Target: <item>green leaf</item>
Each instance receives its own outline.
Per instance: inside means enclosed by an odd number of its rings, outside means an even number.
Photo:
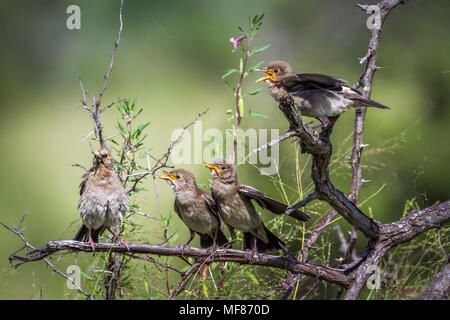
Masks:
[[[242,74],[243,71],[243,61],[241,57],[240,60],[240,65],[239,69]]]
[[[251,55],[255,54],[260,53],[266,50],[270,47],[270,44],[267,45],[258,49],[253,50],[251,53]]]
[[[256,69],[261,67],[265,62],[263,61],[261,61],[259,62],[255,65],[251,67],[248,69],[248,73],[255,71]]]
[[[223,74],[221,78],[222,80],[229,76],[235,72],[239,71],[235,69],[227,69],[226,71],[225,69],[225,73],[224,76]]]
[[[263,89],[263,87],[261,87],[257,89],[252,91],[246,91],[246,94],[251,95],[255,95]]]
[[[203,281],[202,285],[202,289],[203,293],[206,298],[210,298],[209,297],[208,289],[205,283]]]
[[[91,276],[80,270],[80,275],[87,279],[87,280],[91,280],[90,281],[94,280]]]
[[[130,108],[132,112],[133,111],[134,111],[137,104],[139,100],[139,97],[138,97],[134,99]]]
[[[119,146],[120,146],[118,142],[117,143],[114,139],[110,139],[111,142]]]
[[[249,114],[254,117],[258,118],[262,118],[266,119],[270,117],[269,116],[262,114],[258,112],[250,111],[250,113]]]
[[[147,123],[139,125],[138,130],[142,132],[151,122],[147,122]]]
[[[225,84],[228,90],[232,91],[233,92],[237,89],[233,86],[234,87],[230,86],[230,85],[225,79]]]
[[[141,158],[142,159],[147,157],[147,152],[145,151],[142,152],[138,154],[140,155],[138,155],[140,159]]]
[[[127,134],[127,128],[119,121],[117,121],[118,126],[121,132],[125,134],[126,132]]]
[[[144,284],[145,292],[147,296],[147,298],[150,298],[150,294],[148,285],[147,281],[144,281]]]
[[[242,97],[241,98],[240,96],[238,105],[239,109],[239,111],[241,118],[244,114],[244,101]]]
[[[252,273],[247,270],[246,273],[253,282],[257,285],[259,285],[259,282],[253,273]]]
[[[143,108],[142,108],[135,114],[134,119],[135,119],[140,115],[143,110]]]

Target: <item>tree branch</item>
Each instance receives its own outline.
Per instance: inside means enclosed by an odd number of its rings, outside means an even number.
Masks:
[[[448,259],[442,271],[435,275],[429,285],[425,291],[418,299],[423,300],[448,300],[450,295],[450,264]]]

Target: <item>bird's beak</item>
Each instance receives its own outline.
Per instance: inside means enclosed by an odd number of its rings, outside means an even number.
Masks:
[[[256,71],[258,71],[263,72],[267,74],[267,76],[265,76],[257,80],[256,83],[268,80],[270,81],[275,75],[275,73],[269,70],[265,69],[256,69]]]
[[[166,177],[164,177],[158,176],[159,179],[165,180],[171,182],[171,181],[175,181],[177,180],[175,176],[174,176],[168,172],[164,171],[161,171],[166,175],[168,176]]]
[[[218,166],[210,164],[205,164],[204,166],[210,169],[210,170],[214,170],[217,175],[219,175],[222,171]]]

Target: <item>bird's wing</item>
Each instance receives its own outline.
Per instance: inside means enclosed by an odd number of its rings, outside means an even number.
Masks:
[[[288,206],[280,202],[267,196],[258,190],[252,187],[244,185],[239,185],[238,190],[239,194],[245,196],[258,203],[259,206],[270,211],[275,214],[280,215],[285,213],[287,207]],[[309,221],[309,216],[299,210],[297,210],[292,213],[289,216],[301,221]]]
[[[178,202],[175,198],[174,205],[174,210],[180,218],[183,222],[184,221],[181,214],[181,211],[178,205]]]
[[[211,213],[220,221],[219,215],[218,212],[218,207],[215,201],[211,195],[206,192],[202,190],[200,190],[201,194],[207,205],[209,209],[210,213]]]
[[[94,168],[90,168],[82,177],[82,181],[79,186],[80,190],[80,196],[83,195],[84,191],[86,187],[86,184],[90,177],[90,174],[96,170]]]
[[[315,89],[338,90],[342,90],[342,86],[345,86],[349,83],[345,80],[331,77],[326,75],[318,74],[297,74],[289,78],[285,83],[288,88],[300,86],[306,89]]]

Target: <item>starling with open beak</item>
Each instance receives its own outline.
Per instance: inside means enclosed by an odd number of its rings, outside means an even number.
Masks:
[[[78,208],[83,221],[83,225],[73,240],[81,241],[85,241],[91,245],[93,251],[95,251],[95,246],[98,241],[99,236],[107,229],[115,236],[118,242],[128,248],[127,244],[122,241],[119,236],[120,227],[122,223],[124,215],[128,209],[129,200],[120,178],[114,169],[113,159],[108,148],[101,148],[94,152],[93,166],[88,172],[83,175],[83,179],[80,185],[80,198]],[[115,227],[115,233],[110,228],[111,226]]]
[[[260,216],[253,205],[252,200],[256,202],[260,206],[278,215],[284,214],[287,206],[267,196],[253,187],[243,185],[238,182],[236,167],[224,159],[220,159],[211,164],[207,164],[204,166],[210,169],[213,177],[212,190],[212,195],[218,206],[220,216],[229,229],[232,237],[232,242],[236,241],[236,235],[234,229],[241,230],[244,234],[244,250],[252,248],[252,252],[263,252],[273,250],[285,249],[285,244],[269,230],[265,226]],[[290,214],[291,217],[301,221],[306,221],[310,218],[301,211],[297,210]]]
[[[169,172],[162,171],[168,177],[159,177],[169,182],[175,194],[174,210],[189,229],[190,231],[190,238],[185,245],[188,245],[193,239],[196,232],[200,237],[200,246],[203,248],[211,248],[215,251],[216,245],[223,246],[229,242],[220,228],[220,220],[216,203],[210,194],[198,188],[195,178],[189,171],[182,169],[176,169]]]
[[[288,97],[292,98],[295,105],[300,111],[302,115],[319,119],[325,127],[331,120],[335,120],[340,115],[352,107],[362,106],[367,107],[375,107],[383,109],[390,109],[389,107],[364,97],[359,91],[348,86],[348,81],[319,74],[296,74],[288,63],[281,61],[275,61],[268,64],[266,68],[257,70],[268,74],[256,81],[258,82],[265,81],[269,87],[269,92],[274,99],[279,102],[284,102]]]

